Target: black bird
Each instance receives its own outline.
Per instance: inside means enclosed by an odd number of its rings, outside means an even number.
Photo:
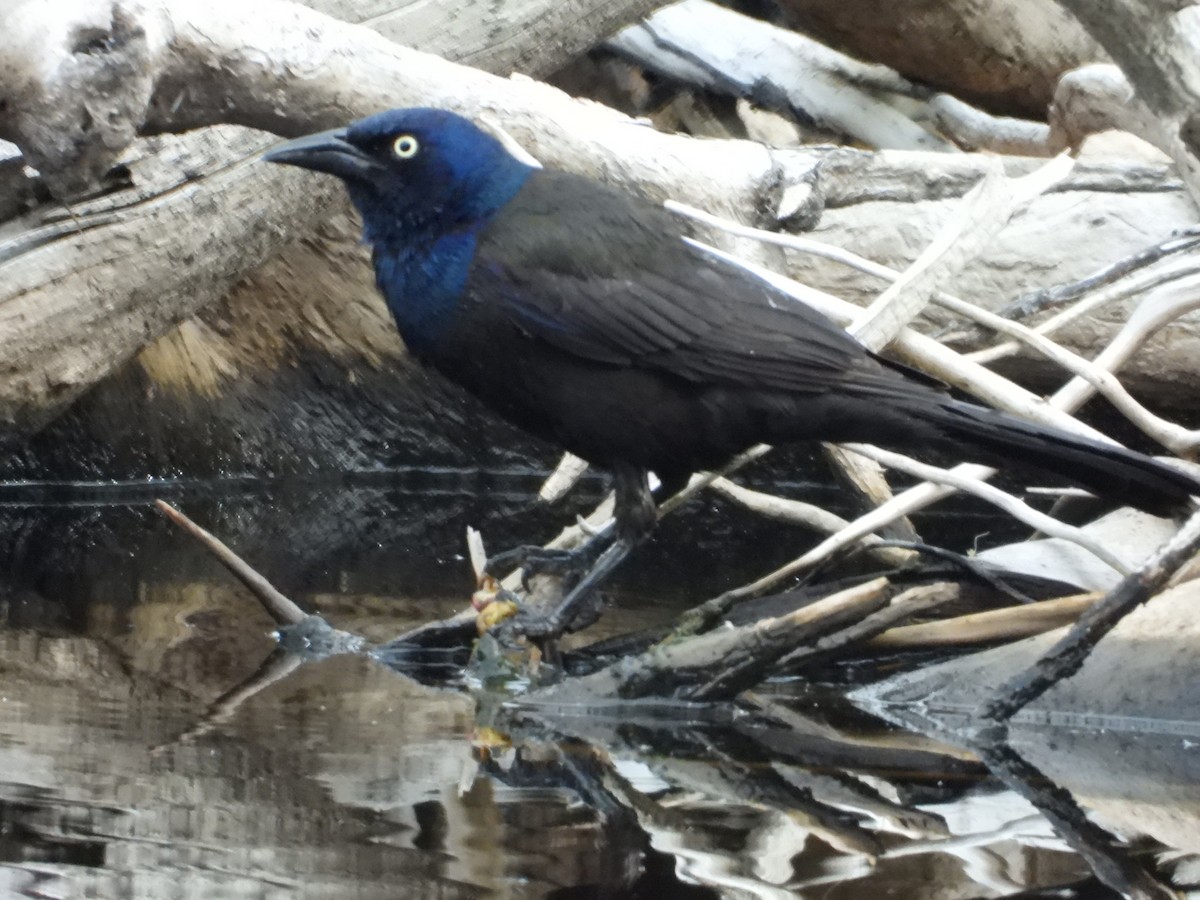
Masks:
[[[824,316],[736,266],[687,243],[674,216],[652,203],[576,174],[539,168],[509,151],[501,138],[450,112],[421,108],[389,111],[276,147],[264,158],[341,177],[362,217],[364,238],[372,247],[377,283],[411,352],[523,429],[613,472],[617,491],[615,534],[592,568],[547,621],[525,622],[526,633],[558,633],[569,624],[578,603],[654,525],[654,509],[646,474],[653,471],[670,493],[693,473],[719,466],[752,444],[802,441],[865,442],[898,449],[940,448],[985,463],[1015,461],[1053,472],[1110,498],[1158,513],[1180,508],[1200,487],[1200,481],[1146,456],[953,399],[928,380],[871,352]]]

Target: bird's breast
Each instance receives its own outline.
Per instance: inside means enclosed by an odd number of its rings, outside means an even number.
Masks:
[[[476,248],[477,236],[474,229],[463,229],[425,241],[414,241],[401,246],[376,245],[373,256],[377,284],[405,342],[413,350],[422,354],[443,339],[448,331],[453,327]]]

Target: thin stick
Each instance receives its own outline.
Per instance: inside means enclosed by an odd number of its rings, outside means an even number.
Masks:
[[[893,627],[867,642],[869,649],[884,651],[957,647],[1013,640],[1040,634],[1071,623],[1084,611],[1099,601],[1103,594],[1095,592],[970,614],[938,621]]]
[[[740,505],[763,516],[788,523],[801,525],[828,534],[836,533],[850,524],[848,520],[812,504],[746,488],[722,476],[714,480],[710,486],[711,490]],[[863,539],[864,546],[875,556],[890,565],[901,565],[913,557],[912,551],[892,546],[873,547],[883,540],[876,535],[869,535]]]
[[[1037,331],[952,297],[943,303],[946,308],[968,317],[990,329],[1014,338],[1020,343],[1033,349],[1074,375],[1085,380],[1111,403],[1121,413],[1144,433],[1179,455],[1191,455],[1200,445],[1200,431],[1189,430],[1156,415],[1135,400],[1108,368],[1096,364],[1053,342]]]
[[[879,579],[838,592],[784,616],[755,623],[736,630],[748,637],[737,646],[730,644],[720,655],[713,655],[707,664],[717,671],[698,688],[685,692],[684,696],[691,701],[710,701],[730,698],[762,681],[781,659],[789,655],[798,643],[808,640],[815,640],[846,621],[848,612],[852,622],[867,617],[884,605],[882,598],[888,586],[886,578]],[[707,635],[678,646],[687,647],[706,640]],[[725,631],[716,631],[716,635],[726,635]]]
[[[1086,611],[1068,633],[1049,651],[1033,665],[1001,686],[981,712],[982,719],[1003,726],[1014,714],[1039,697],[1060,680],[1078,671],[1093,648],[1120,620],[1137,606],[1153,597],[1178,568],[1194,556],[1200,546],[1200,512],[1195,512],[1177,534],[1109,592],[1103,600]]]
[[[996,332],[1010,336],[1060,365],[1072,374],[1085,378],[1121,412],[1145,433],[1176,453],[1186,455],[1194,451],[1200,442],[1200,432],[1190,431],[1153,414],[1134,399],[1109,371],[1049,340],[1045,335],[1067,323],[1067,319],[1055,322],[1049,327],[1030,328],[943,291],[936,291],[932,298],[935,303]],[[733,233],[829,259],[884,280],[897,283],[904,273],[843,249],[800,236],[780,234],[733,223],[684,204],[668,201],[667,208],[677,213]],[[998,358],[997,350],[1001,348],[1017,350],[1017,344],[1007,343],[966,357],[980,363]],[[1171,253],[1200,243],[1200,235],[1165,243],[1154,250],[1177,244]],[[1088,282],[1097,286],[1104,283],[1097,276]],[[1130,272],[1138,266],[1128,266]]]
[[[1154,333],[1181,316],[1200,307],[1200,267],[1195,273],[1176,280],[1158,289],[1142,302],[1118,334],[1096,358],[1093,365],[1099,368],[1111,371],[1117,370],[1137,352]],[[1057,391],[1050,400],[1053,404],[1075,409],[1093,395],[1093,390],[1086,381],[1077,376]]]
[[[309,617],[301,608],[271,585],[269,581],[238,556],[216,537],[195,523],[179,511],[159,498],[154,504],[160,511],[182,529],[197,540],[249,590],[260,602],[269,615],[280,625],[294,625]]]
[[[998,314],[1007,319],[1027,318],[1049,307],[1075,301],[1096,290],[1114,283],[1139,270],[1149,266],[1169,256],[1189,250],[1200,244],[1200,229],[1193,227],[1182,231],[1166,241],[1139,251],[1074,282],[1028,292],[1000,310]]]
[[[781,670],[793,671],[799,667],[812,665],[846,646],[865,641],[886,631],[898,623],[920,613],[926,612],[958,598],[960,594],[960,585],[950,582],[939,582],[910,588],[892,599],[888,605],[841,630],[820,638],[809,646],[801,646],[779,660],[775,667],[776,671]]]
[[[901,454],[867,445],[851,444],[854,450],[891,468],[908,473],[925,481],[946,485],[981,498],[1003,510],[1013,517],[1048,536],[1070,541],[1085,549],[1123,575],[1130,571],[1127,564],[1101,544],[1092,539],[1080,529],[1066,524],[1034,509],[1010,494],[982,481],[948,470],[919,462]]]
[[[1048,335],[1063,328],[1070,323],[1112,303],[1190,278],[1200,273],[1200,265],[1188,258],[1165,270],[1145,272],[1086,296],[1038,325],[1034,330],[1039,334]],[[985,366],[1019,351],[1021,345],[1012,340],[985,349],[966,354],[965,358]]]

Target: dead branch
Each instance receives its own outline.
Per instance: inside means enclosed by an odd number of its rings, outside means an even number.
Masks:
[[[1004,318],[1021,319],[1035,315],[1043,310],[1081,299],[1086,295],[1170,256],[1191,250],[1200,244],[1200,235],[1195,228],[1188,228],[1166,240],[1125,257],[1083,278],[1061,285],[1029,291],[996,313]]]
[[[1093,593],[1042,601],[930,622],[891,628],[867,642],[866,648],[883,651],[925,649],[944,647],[959,647],[1020,639],[1042,633],[1074,622],[1082,612],[1096,603],[1104,595]]]
[[[942,582],[911,588],[893,598],[887,606],[842,630],[820,638],[808,646],[800,647],[778,661],[776,671],[793,671],[825,660],[841,649],[867,640],[883,633],[898,623],[917,615],[928,612],[959,597],[959,586],[953,583]]]
[[[665,695],[694,684],[699,679],[708,680],[715,670],[729,668],[752,683],[760,680],[773,663],[791,651],[798,643],[811,640],[859,620],[871,610],[882,608],[887,602],[888,584],[886,578],[877,578],[810,604],[784,616],[763,620],[750,625],[713,631],[690,639],[664,642],[635,657],[623,659],[602,670],[541,692],[537,696],[537,703],[569,702],[569,698],[619,697],[629,699],[651,695]],[[737,691],[748,685],[739,677]]]
[[[217,538],[163,500],[155,500],[156,507],[173,522],[198,541],[249,590],[260,602],[271,617],[280,625],[296,625],[309,616],[291,600],[282,594],[264,577],[238,556]]]
[[[1024,672],[1002,685],[980,713],[981,719],[997,724],[1001,733],[1012,716],[1061,680],[1078,671],[1093,648],[1121,619],[1137,606],[1151,599],[1170,579],[1174,573],[1200,550],[1200,512],[1196,512],[1174,537],[1153,554],[1136,570],[1127,576],[1098,603],[1088,609],[1071,629],[1050,651]]]

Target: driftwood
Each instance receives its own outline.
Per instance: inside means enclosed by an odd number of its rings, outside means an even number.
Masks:
[[[876,148],[950,150],[949,144],[914,120],[922,116],[929,118],[916,88],[887,67],[869,65],[833,51],[810,38],[737,13],[705,0],[684,0],[659,10],[643,22],[625,29],[608,41],[607,46],[643,66],[678,81],[750,99],[760,106],[778,110],[825,131],[852,137]]]
[[[46,84],[15,75],[7,81],[15,90],[0,130],[18,141],[50,182],[66,190],[95,178],[133,134],[230,121],[296,134],[387,105],[424,102],[497,115],[545,161],[635,184],[651,195],[685,200],[739,219],[772,225],[772,213],[791,210],[790,188],[812,191],[824,209],[820,234],[835,242],[849,240],[874,258],[903,267],[926,245],[945,210],[945,198],[961,195],[987,170],[987,160],[968,155],[919,156],[822,149],[775,149],[739,142],[699,142],[659,135],[592,105],[573,103],[543,87],[494,79],[392,46],[378,35],[282,4],[255,9],[254,28],[263,35],[263,56],[289,62],[293,74],[325,65],[320,79],[286,76],[254,65],[225,42],[245,12],[229,4],[204,11],[183,3],[123,6],[120,17],[99,6],[80,21],[17,20],[3,63],[9,72],[25,72],[38,46],[60,47],[63,65]],[[5,266],[7,293],[0,295],[0,333],[8,350],[0,383],[0,417],[8,442],[37,429],[158,334],[223,293],[243,273],[324,214],[327,188],[306,178],[301,196],[292,175],[249,164],[262,139],[214,135],[198,163],[188,143],[168,150],[160,167],[174,173],[184,158],[199,178],[160,182],[152,193],[95,207],[82,206],[41,238],[18,236]],[[963,275],[964,293],[1000,306],[1020,293],[1049,259],[1068,260],[1075,277],[1143,246],[1142,228],[1131,231],[1125,223],[1146,220],[1145,231],[1165,233],[1191,216],[1164,168],[1083,164],[1019,221],[1009,250],[1004,237]],[[438,33],[427,45],[453,55],[455,46],[470,48],[464,59],[501,71],[518,64],[537,74],[642,6],[603,4],[607,12],[577,17],[582,30],[529,63],[535,33],[518,4],[499,11],[497,26],[514,37],[486,53],[480,46],[478,23],[451,16],[452,26],[412,30],[416,6],[366,10],[387,35]],[[72,103],[56,103],[86,80],[125,87],[106,131],[79,132],[81,92]],[[877,286],[832,264],[807,261],[793,269],[808,283],[861,299]],[[1137,363],[1150,379],[1166,382],[1194,356],[1186,327],[1167,353],[1143,354]],[[80,259],[108,260],[114,256],[141,261],[117,278],[101,263],[79,278]],[[1066,226],[1047,210],[1060,195],[1079,225]],[[218,328],[209,327],[210,358],[229,352]],[[1107,335],[1080,328],[1074,344],[1083,351]],[[173,15],[178,19],[174,43],[166,43],[158,23]],[[77,26],[89,53],[71,53],[68,37]],[[188,266],[174,264],[199,240],[205,251]],[[223,371],[225,384],[253,383],[254,374]],[[145,38],[124,42],[137,29],[138,15],[146,16]],[[329,253],[342,254],[353,239],[337,236]],[[1076,226],[1090,235],[1082,251],[1073,235]],[[893,210],[904,219],[904,228],[885,225]],[[1010,161],[1010,173],[1029,170],[1030,162]],[[271,92],[285,100],[264,104],[255,99]],[[386,343],[386,319],[372,339]],[[308,27],[323,37],[318,47],[308,40]],[[370,298],[369,277],[362,275],[363,297]],[[204,79],[189,78],[196,65],[205,70]],[[247,164],[223,168],[233,158]]]
[[[168,143],[155,165],[160,179],[142,194],[115,196],[102,213],[77,210],[50,235],[23,234],[0,252],[7,259],[0,326],[7,352],[0,368],[0,441],[11,441],[36,429],[168,327],[225,294],[236,280],[290,240],[313,229],[340,196],[330,185],[308,183],[303,191],[286,188],[298,182],[291,175],[250,163],[271,139],[227,129]],[[94,183],[124,152],[136,134],[180,130],[200,124],[150,117],[147,104],[155,100],[169,109],[187,93],[187,106],[202,100],[191,88],[210,79],[189,80],[186,65],[217,72],[222,52],[240,50],[239,26],[259,33],[265,8],[250,17],[234,3],[205,8],[208,19],[189,32],[188,17],[203,5],[113,3],[82,8],[64,2],[61,15],[51,15],[44,5],[26,4],[4,14],[5,46],[0,54],[7,90],[0,134],[16,141],[47,182],[68,195]],[[647,10],[647,2],[537,4],[493,3],[485,21],[443,4],[434,18],[422,3],[353,5],[354,13],[371,19],[381,32],[502,73],[519,66],[531,74],[547,74],[615,28]],[[343,50],[356,36],[384,51],[391,46],[374,31],[326,19],[316,12],[281,4],[271,7],[293,57],[294,84],[303,84],[318,59],[301,61],[323,26],[345,30]],[[420,102],[422,85],[414,85],[408,100],[371,95],[325,115],[328,123],[390,105]],[[318,113],[303,96],[294,96],[295,134],[316,126]],[[235,121],[219,113],[221,85],[208,123]],[[369,88],[380,76],[365,65],[357,76]],[[572,21],[547,41],[545,30],[562,18]],[[349,4],[328,2],[321,8],[345,15]],[[138,260],[138,265],[108,266],[111,259]],[[271,50],[282,60],[290,54],[278,44]],[[245,86],[265,90],[261,78]],[[135,164],[138,182],[146,176]]]
[[[882,6],[867,0],[779,0],[789,19],[813,36],[858,57],[879,61],[906,75],[998,113],[1036,117],[1043,114],[1060,74],[1083,64],[1107,61],[1104,52],[1073,17],[1052,0],[1015,0],[1006,4],[1004,16],[968,0],[918,0],[901,5]]]

